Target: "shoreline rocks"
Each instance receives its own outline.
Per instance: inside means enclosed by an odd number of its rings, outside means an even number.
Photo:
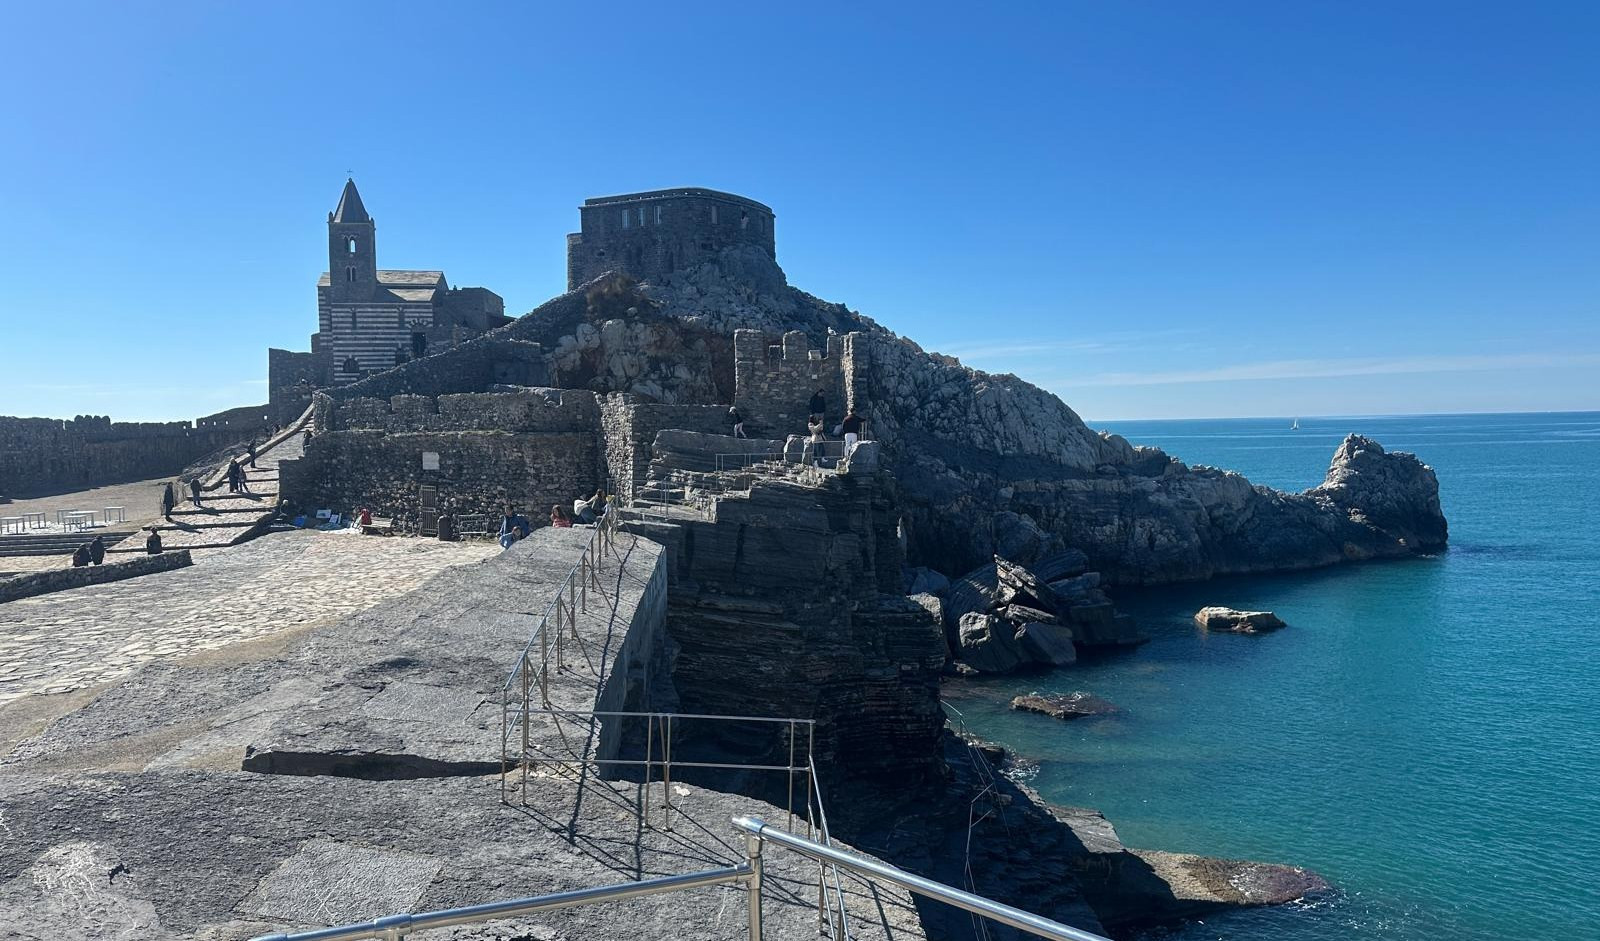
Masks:
[[[1199,610],[1193,617],[1195,624],[1202,629],[1212,632],[1224,632],[1242,634],[1257,634],[1280,629],[1286,626],[1285,622],[1274,613],[1266,611],[1243,611],[1221,606],[1209,606]]]
[[[1010,704],[1012,710],[1034,712],[1064,721],[1093,716],[1120,713],[1120,709],[1107,700],[1084,691],[1076,691],[1065,695],[1045,697],[1036,693],[1014,697]]]

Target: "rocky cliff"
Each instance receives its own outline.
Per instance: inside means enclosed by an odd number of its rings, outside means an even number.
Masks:
[[[1001,556],[1026,564],[1064,546],[1081,548],[1111,584],[1149,584],[1230,574],[1308,568],[1346,561],[1434,552],[1445,546],[1446,532],[1433,471],[1409,454],[1387,453],[1376,443],[1353,437],[1338,449],[1323,485],[1298,495],[1271,490],[1225,470],[1187,465],[1164,452],[1092,430],[1059,398],[1015,376],[986,374],[899,337],[866,317],[788,286],[780,269],[760,252],[732,248],[714,262],[641,286],[610,276],[580,289],[587,308],[559,299],[510,328],[536,336],[550,350],[551,373],[603,391],[630,391],[668,402],[729,401],[729,337],[738,328],[804,332],[819,349],[830,334],[856,334],[851,390],[905,495],[909,560],[954,575]],[[606,318],[623,318],[630,326],[607,325]]]

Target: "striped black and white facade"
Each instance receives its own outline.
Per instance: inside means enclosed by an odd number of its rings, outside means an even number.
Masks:
[[[442,270],[379,270],[376,264],[375,221],[366,211],[352,180],[347,182],[336,210],[328,215],[329,269],[317,280],[318,330],[311,343],[327,385],[342,385],[449,346],[505,323],[503,299],[485,288],[451,288]]]

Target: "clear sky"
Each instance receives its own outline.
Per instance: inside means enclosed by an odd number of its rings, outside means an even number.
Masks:
[[[0,64],[0,414],[172,419],[265,400],[266,347],[306,348],[315,324],[314,280],[326,265],[325,222],[349,168],[377,221],[379,266],[443,268],[454,284],[490,286],[519,314],[564,289],[564,241],[584,197],[684,184],[732,190],[775,207],[780,261],[792,283],[983,369],[1013,372],[1059,393],[1087,419],[1600,408],[1600,3],[1219,2],[885,3],[225,3],[161,2],[10,4]]]

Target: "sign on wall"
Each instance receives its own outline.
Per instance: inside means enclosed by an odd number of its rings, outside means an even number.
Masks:
[[[437,471],[440,467],[440,455],[436,452],[431,452],[423,451],[421,457],[421,466],[423,470]]]

